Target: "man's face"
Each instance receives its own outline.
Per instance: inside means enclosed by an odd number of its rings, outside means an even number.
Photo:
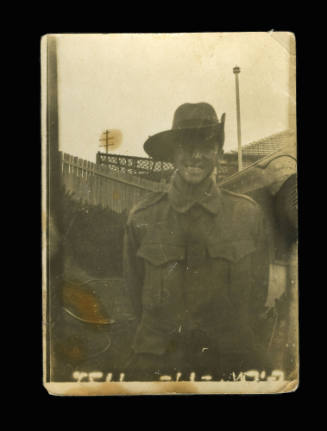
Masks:
[[[202,143],[182,143],[177,145],[174,154],[174,164],[183,180],[190,184],[199,184],[209,176],[210,176],[218,162],[219,158],[218,148],[217,144],[209,143]]]

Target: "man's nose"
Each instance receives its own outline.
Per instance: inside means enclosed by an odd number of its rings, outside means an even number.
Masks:
[[[192,154],[192,158],[197,159],[201,159],[202,157],[202,156],[201,152],[197,149],[195,150],[193,150]]]

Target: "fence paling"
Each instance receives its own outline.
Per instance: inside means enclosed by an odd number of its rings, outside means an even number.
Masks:
[[[162,191],[166,189],[167,185],[133,175],[126,172],[116,171],[111,171],[108,167],[104,168],[100,168],[93,163],[65,153],[61,153],[61,170],[63,183],[67,191],[73,194],[74,198],[92,205],[100,205],[103,207],[108,207],[119,213],[130,209],[137,201],[150,192],[157,191]],[[126,171],[130,167],[126,164]]]
[[[162,183],[158,188],[159,183],[143,178],[136,177],[127,173],[119,172],[110,172],[95,167],[95,168],[90,171],[95,175],[113,180],[119,182],[125,183],[130,185],[130,186],[142,188],[148,191],[164,190],[166,187]],[[79,176],[75,173],[78,166],[75,162],[70,161],[69,164],[71,171],[73,171],[74,175]]]

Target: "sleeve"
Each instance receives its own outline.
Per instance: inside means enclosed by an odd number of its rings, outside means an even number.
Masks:
[[[132,305],[133,311],[137,320],[140,318],[142,311],[142,288],[144,276],[144,263],[141,258],[137,257],[138,243],[130,216],[125,229],[124,237],[123,254],[123,266],[125,286],[126,291]]]
[[[269,262],[270,264],[269,253],[268,238],[266,224],[262,209],[258,205],[258,215],[256,219],[255,237],[256,245],[256,250],[251,257],[251,281],[250,304],[250,313],[253,323],[256,324],[260,316],[264,311],[268,294],[269,280]]]

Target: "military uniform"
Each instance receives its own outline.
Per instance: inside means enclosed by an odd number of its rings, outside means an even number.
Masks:
[[[224,369],[229,365],[235,368],[254,366],[258,349],[256,334],[257,318],[262,311],[266,300],[268,285],[268,261],[266,253],[263,216],[259,205],[249,197],[229,192],[219,188],[210,177],[195,189],[190,187],[175,173],[168,191],[151,194],[133,208],[129,216],[124,243],[124,267],[126,287],[133,303],[137,324],[133,345],[134,355],[132,362],[134,367],[165,368],[164,372],[188,365],[190,371],[193,366],[209,373],[213,367]]]

